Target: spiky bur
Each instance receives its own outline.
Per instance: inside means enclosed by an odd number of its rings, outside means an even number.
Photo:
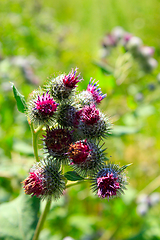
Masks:
[[[74,71],[72,68],[72,72],[70,72],[67,76],[66,74],[62,74],[55,78],[51,79],[49,83],[46,87],[54,98],[55,99],[59,102],[60,102],[69,98],[77,86],[76,84],[82,80],[83,79],[79,79],[79,76],[81,75],[76,76],[77,72],[77,67]]]
[[[106,96],[106,94],[102,94],[101,90],[97,84],[99,82],[94,82],[95,80],[92,81],[92,78],[91,78],[87,87],[87,90],[86,91],[82,91],[81,93],[77,95],[76,100],[79,105],[79,106],[83,107],[85,105],[90,105],[92,103],[96,105],[100,103]]]
[[[81,132],[82,132],[84,137],[91,138],[98,138],[107,137],[110,132],[111,127],[111,123],[109,122],[108,118],[103,115],[95,106],[94,104],[90,104],[92,105],[87,105],[83,107],[80,114],[80,118],[78,127]]]
[[[92,188],[95,193],[100,197],[98,198],[106,199],[107,197],[108,201],[110,198],[117,197],[124,193],[124,191],[126,188],[127,182],[126,177],[123,171],[128,166],[124,166],[121,168],[120,169],[119,165],[109,163],[94,175],[92,179]]]
[[[59,110],[57,116],[57,121],[61,126],[65,127],[74,128],[75,125],[77,121],[77,116],[75,107],[71,106],[73,105],[63,103],[63,104],[60,105]]]
[[[106,161],[107,160],[104,154],[105,149],[102,149],[102,146],[99,146],[94,143],[90,142],[89,142],[85,139],[86,140],[81,140],[74,143],[70,145],[69,149],[67,154],[70,160],[71,164],[71,165],[77,172],[83,176],[89,176],[99,169],[104,165],[104,161]]]
[[[91,93],[94,100],[95,104],[99,104],[106,96],[106,94],[102,94],[101,89],[100,89],[98,84],[97,86],[97,81],[95,84],[94,80],[95,81],[94,79],[93,82],[91,77],[89,84],[87,88],[87,91]]]
[[[52,159],[56,159],[57,162],[61,162],[65,163],[67,159],[66,152],[67,154],[69,146],[72,142],[72,133],[66,129],[62,128],[47,128],[46,131],[46,135],[42,136],[44,137],[43,139],[45,152],[51,160]]]
[[[58,105],[53,99],[48,92],[44,93],[43,94],[39,92],[35,92],[35,95],[32,100],[29,101],[28,106],[28,116],[31,121],[39,125],[47,125],[52,124],[55,118],[55,112],[57,111],[57,107]]]
[[[25,193],[32,196],[32,197],[35,196],[42,199],[58,199],[62,195],[65,188],[65,183],[63,175],[62,175],[58,165],[54,163],[56,162],[46,160],[44,159],[34,165],[30,170],[29,175],[23,182],[23,187],[25,191]]]

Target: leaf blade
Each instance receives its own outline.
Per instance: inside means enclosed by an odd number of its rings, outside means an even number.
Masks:
[[[27,107],[26,103],[25,98],[18,90],[14,85],[14,83],[10,83],[12,84],[13,93],[16,100],[18,110],[23,113],[24,113]]]
[[[65,178],[67,178],[67,180],[71,181],[75,181],[84,180],[84,178],[79,175],[74,171],[69,171],[64,174]]]

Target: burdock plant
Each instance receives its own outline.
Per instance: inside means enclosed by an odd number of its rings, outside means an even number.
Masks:
[[[35,196],[42,200],[46,199],[46,206],[39,220],[33,239],[37,240],[52,200],[57,200],[64,194],[64,190],[72,186],[86,181],[90,181],[92,190],[97,194],[99,198],[110,200],[110,198],[117,197],[126,189],[127,180],[124,171],[127,166],[120,167],[114,163],[110,163],[105,154],[104,141],[110,134],[112,125],[109,118],[98,109],[99,104],[106,96],[101,90],[95,81],[90,80],[87,89],[79,93],[76,90],[77,84],[82,80],[76,69],[67,74],[62,74],[54,78],[49,80],[47,84],[32,92],[26,103],[24,98],[13,85],[13,90],[19,111],[26,114],[31,130],[34,153],[36,162],[30,169],[28,177],[22,182],[25,193],[31,197]],[[38,149],[38,135],[42,131],[41,138],[43,153],[40,155]],[[71,185],[67,181],[75,181]],[[70,171],[65,171],[67,165]]]

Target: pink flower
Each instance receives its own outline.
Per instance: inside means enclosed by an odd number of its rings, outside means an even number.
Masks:
[[[71,89],[75,88],[77,83],[81,81],[83,79],[78,79],[79,75],[77,77],[76,75],[77,71],[77,67],[73,73],[73,69],[72,68],[72,72],[71,72],[67,75],[65,75],[64,79],[63,77],[63,82],[65,86],[66,87],[70,89]]]
[[[30,172],[28,177],[23,181],[24,186],[22,187],[25,189],[25,193],[32,196],[32,197],[34,196],[38,197],[42,195],[43,195],[44,191],[43,186],[41,173],[40,171],[36,171],[34,172]]]
[[[86,161],[87,158],[91,150],[90,149],[87,143],[87,140],[83,140],[85,141],[77,141],[75,144],[71,144],[69,148],[68,155],[70,159],[71,159],[73,164],[80,164]]]
[[[38,94],[38,98],[36,102],[35,100],[35,105],[34,110],[37,110],[39,115],[44,116],[52,116],[56,110],[58,105],[53,99],[53,98],[50,97],[50,94],[48,94],[48,91],[45,95],[44,92],[42,96],[39,96]]]
[[[91,83],[92,78],[91,77],[89,84],[87,88],[87,91],[91,93],[95,102],[95,103],[99,104],[106,96],[106,94],[103,95],[100,88],[98,88],[99,84],[98,86],[96,81],[96,83],[94,83],[94,79]]]
[[[104,176],[97,178],[98,194],[99,197],[102,198],[106,198],[107,196],[108,200],[111,196],[113,196],[117,195],[117,190],[120,189],[120,185],[118,181],[117,182],[118,178],[113,172],[109,172],[105,174],[104,175]]]
[[[88,125],[92,125],[96,123],[97,123],[97,122],[100,118],[99,114],[99,110],[97,109],[96,108],[94,104],[92,104],[89,106],[87,105],[83,107],[81,115],[81,120]]]

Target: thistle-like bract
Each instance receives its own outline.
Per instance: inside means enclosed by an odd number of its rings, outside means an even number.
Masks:
[[[94,192],[96,192],[99,197],[104,199],[107,198],[107,199],[120,196],[124,191],[126,188],[127,183],[125,174],[124,174],[123,170],[127,167],[125,166],[121,168],[118,165],[109,163],[109,164],[105,166],[93,176],[92,181],[92,188]]]
[[[69,149],[67,154],[70,160],[71,164],[72,167],[79,173],[84,176],[89,175],[89,176],[99,169],[103,166],[105,161],[107,160],[104,154],[105,149],[102,149],[102,146],[97,146],[99,145],[91,142],[89,142],[85,139],[86,140],[82,140],[75,142],[76,143],[70,145]]]
[[[39,125],[47,125],[52,124],[55,118],[55,113],[57,109],[58,104],[55,102],[48,92],[44,93],[35,92],[35,94],[33,94],[33,98],[29,101],[28,108],[28,116],[30,121],[35,123]]]
[[[77,69],[76,67],[75,71],[70,72],[68,75],[64,74],[62,74],[55,78],[51,79],[47,86],[46,87],[54,98],[55,99],[59,102],[63,101],[63,100],[65,101],[71,96],[73,91],[74,91],[77,86],[76,84],[82,80],[83,79],[79,79],[79,75],[77,76],[76,77]]]
[[[62,162],[60,161],[65,161],[67,157],[66,156],[69,146],[72,142],[72,136],[70,131],[66,129],[62,128],[47,128],[46,131],[46,136],[45,134],[43,139],[44,143],[44,148],[49,158],[54,159],[54,157],[57,161]]]
[[[29,175],[23,182],[25,193],[32,196],[35,196],[42,199],[48,198],[49,199],[58,199],[62,195],[65,188],[65,183],[64,178],[59,168],[59,165],[52,161],[49,161],[44,159],[34,165],[30,170]]]

